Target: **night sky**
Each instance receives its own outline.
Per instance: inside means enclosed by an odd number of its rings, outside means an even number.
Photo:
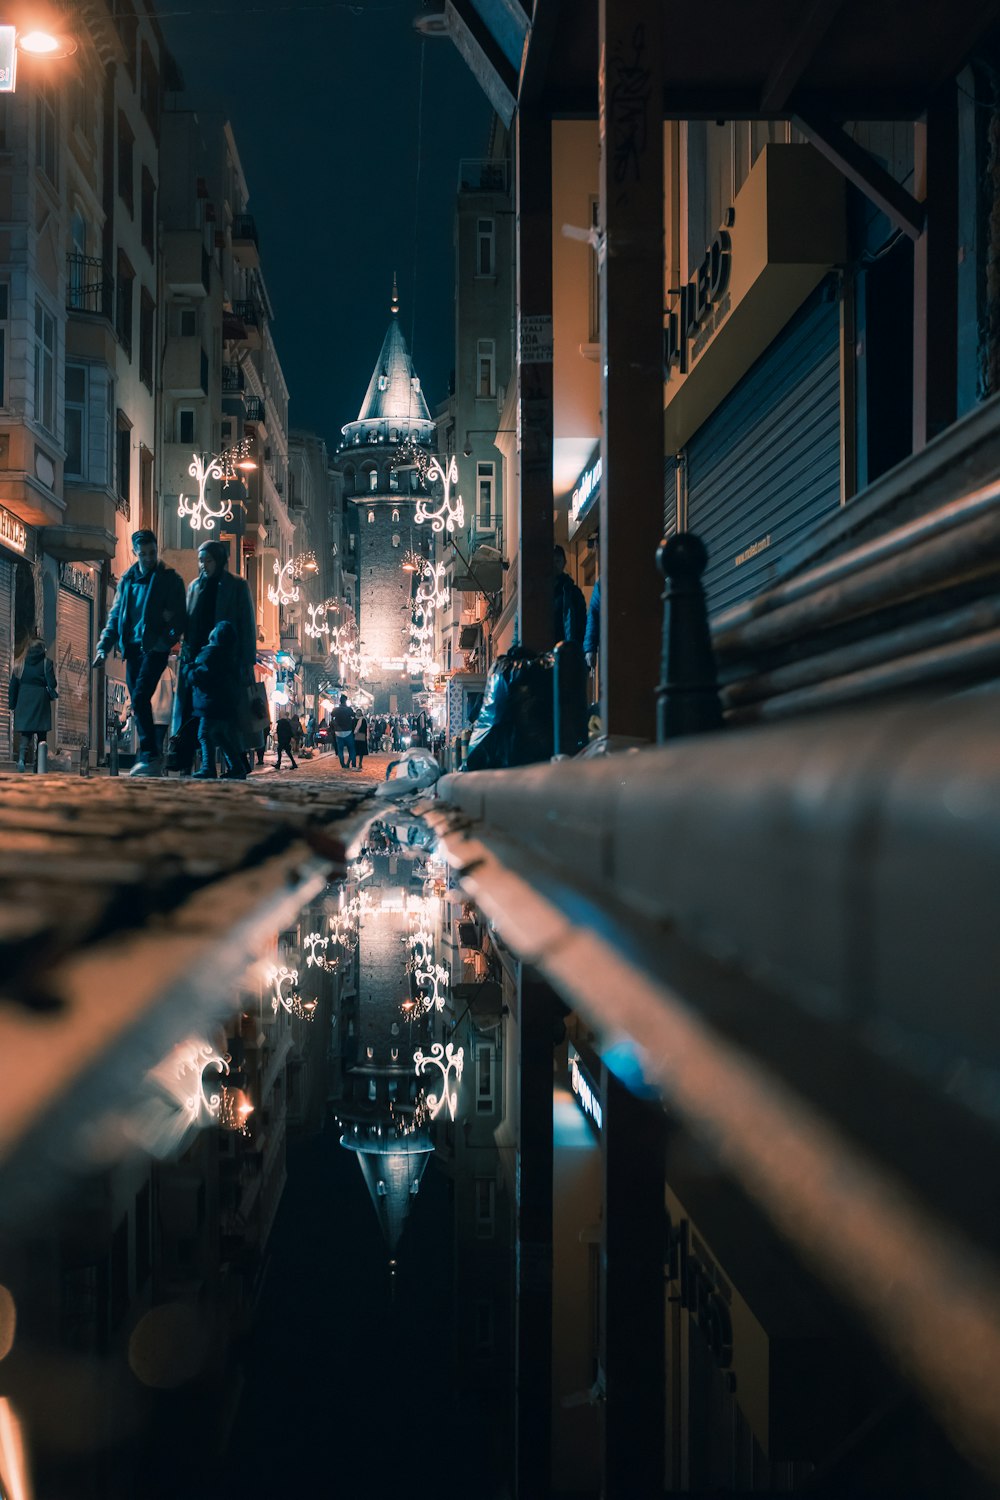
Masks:
[[[157,8],[165,37],[180,66],[190,105],[224,113],[232,122],[260,238],[262,270],[275,313],[273,334],[290,393],[290,425],[316,431],[335,447],[341,425],[356,417],[388,322],[393,270],[398,271],[403,327],[431,409],[446,398],[454,361],[453,222],[459,158],[485,155],[491,114],[484,97],[448,38],[423,39],[411,28],[421,0],[378,0],[356,5],[304,1],[158,0]],[[422,49],[424,62],[422,131],[417,132]]]

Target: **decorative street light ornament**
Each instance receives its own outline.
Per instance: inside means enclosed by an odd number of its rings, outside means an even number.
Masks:
[[[450,590],[446,580],[447,567],[444,561],[439,561],[436,565],[429,560],[424,560],[422,573],[415,596],[414,613],[426,616],[428,612],[447,608],[450,600]]]
[[[273,604],[282,606],[300,600],[300,592],[297,581],[305,571],[317,571],[315,552],[307,552],[291,558],[283,566],[276,557],[273,569],[277,579],[277,584],[268,586],[268,599]]]
[[[329,614],[339,611],[340,605],[337,599],[327,599],[321,603],[307,606],[308,621],[304,626],[304,631],[307,636],[313,639],[317,639],[325,635],[329,640],[336,629],[328,620]]]
[[[447,967],[435,963],[426,968],[417,969],[414,974],[415,982],[424,990],[419,998],[425,1013],[433,1009],[442,1010],[448,997],[442,990],[447,990],[451,982],[451,976]]]
[[[306,961],[308,967],[314,966],[330,973],[339,967],[339,958],[330,959],[326,955],[326,950],[331,940],[329,935],[323,936],[318,931],[306,935],[303,946],[309,950]],[[318,955],[316,949],[322,950]]]
[[[283,966],[279,968],[271,967],[266,972],[266,984],[273,986],[272,1009],[276,1014],[280,1006],[289,1014],[307,1021],[313,1020],[317,1004],[316,999],[303,1001],[297,990],[293,988],[287,995],[283,992],[283,986],[290,981],[293,986],[298,986],[298,970]]]
[[[429,457],[426,473],[420,477],[431,484],[439,479],[443,487],[443,494],[440,502],[436,507],[422,496],[418,500],[413,518],[417,524],[428,522],[434,532],[441,533],[447,530],[450,534],[456,529],[463,529],[465,522],[464,504],[461,496],[453,494],[453,488],[458,484],[458,471],[457,458],[453,455],[448,460],[445,468],[436,456]]]
[[[178,517],[189,517],[193,531],[214,531],[217,521],[230,521],[233,515],[231,501],[224,492],[230,481],[236,478],[241,468],[251,469],[257,466],[250,458],[250,443],[245,440],[237,445],[209,458],[202,454],[194,453],[188,473],[196,482],[198,489],[197,499],[179,495]],[[207,485],[211,479],[221,480],[223,487],[217,506],[213,507],[206,495]]]
[[[446,1104],[452,1121],[456,1119],[458,1100],[458,1086],[464,1069],[464,1047],[455,1048],[452,1042],[446,1044],[434,1043],[428,1056],[419,1048],[414,1055],[415,1072],[418,1077],[423,1076],[430,1068],[435,1067],[441,1072],[442,1088],[440,1096],[427,1093],[426,1100],[428,1114],[431,1120],[436,1119]]]
[[[231,1058],[228,1054],[220,1053],[209,1041],[196,1037],[177,1044],[158,1065],[149,1071],[149,1075],[169,1096],[181,1110],[185,1121],[192,1126],[202,1126],[218,1120],[222,1101],[222,1079],[229,1075]],[[206,1089],[204,1074],[211,1069],[218,1077],[219,1083]]]

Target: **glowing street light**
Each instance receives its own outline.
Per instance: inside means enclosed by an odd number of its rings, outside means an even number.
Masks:
[[[14,26],[4,24],[0,29],[0,93],[14,93],[16,88],[17,58],[18,52],[44,60],[55,60],[67,57],[76,52],[78,44],[72,34],[52,32],[38,28],[19,34]]]

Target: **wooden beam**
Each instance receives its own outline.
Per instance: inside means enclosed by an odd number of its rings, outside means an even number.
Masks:
[[[806,6],[799,19],[799,23],[787,40],[785,47],[776,61],[761,91],[760,108],[761,116],[766,119],[781,116],[790,97],[838,12],[842,8],[843,0],[812,0],[812,4]]]
[[[849,181],[886,214],[892,224],[915,241],[919,239],[925,222],[925,207],[838,126],[829,120],[809,119],[794,114],[793,123],[820,152],[838,168]]]
[[[604,729],[614,735],[652,740],[655,732],[655,686],[659,679],[662,618],[660,579],[654,562],[662,530],[664,471],[663,402],[664,191],[663,129],[660,108],[663,86],[662,0],[599,0],[600,227],[602,243],[600,286],[602,431],[601,450],[603,473],[600,496],[601,616],[601,704]]]
[[[516,114],[518,377],[519,423],[522,439],[519,491],[518,578],[518,640],[529,649],[540,653],[553,648],[553,556],[554,536],[553,499],[552,226],[552,126],[546,115],[522,107]]]

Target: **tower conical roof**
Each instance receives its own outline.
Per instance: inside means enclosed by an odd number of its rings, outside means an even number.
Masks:
[[[361,429],[379,427],[391,423],[404,436],[413,436],[420,440],[433,429],[432,419],[418,379],[415,374],[409,351],[399,323],[399,298],[394,276],[390,322],[361,407],[356,421],[345,425],[341,431],[350,439]]]
[[[418,1193],[420,1181],[433,1152],[433,1146],[426,1136],[420,1133],[415,1136],[380,1139],[377,1143],[369,1139],[362,1144],[346,1135],[341,1138],[341,1145],[356,1153],[377,1216],[390,1252],[394,1252],[398,1244],[413,1197]]]

